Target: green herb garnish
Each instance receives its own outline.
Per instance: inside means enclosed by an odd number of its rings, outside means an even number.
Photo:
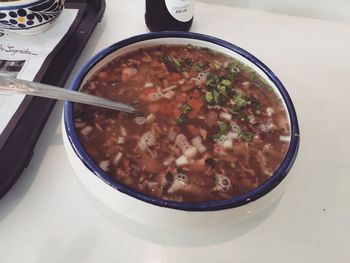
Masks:
[[[165,56],[161,59],[163,59],[163,61],[166,65],[169,71],[175,71],[182,72],[183,69],[181,64],[180,60],[172,56]]]
[[[241,133],[241,138],[242,136],[243,141],[247,142],[251,142],[254,138],[255,137],[255,133],[247,131],[245,131]]]
[[[247,100],[245,94],[242,92],[240,92],[234,96],[233,99],[235,103],[236,106],[241,107],[245,107],[243,106],[247,105]]]
[[[211,67],[215,70],[220,70],[222,66],[220,62],[219,64],[219,62],[215,60],[209,63],[210,67]]]
[[[190,107],[188,104],[183,104],[182,107],[183,114],[186,114],[192,111],[191,105]]]
[[[213,94],[210,92],[206,92],[205,95],[205,102],[208,104],[212,104],[214,100]]]
[[[219,140],[222,136],[227,135],[231,129],[230,125],[224,122],[219,122],[219,129],[220,129],[218,133],[213,135],[213,137],[212,137],[214,141],[215,141]]]
[[[212,88],[216,87],[219,83],[219,77],[215,74],[211,72],[207,75],[207,80],[205,84],[207,86]]]
[[[214,101],[217,106],[220,102],[220,94],[214,89],[212,92]]]
[[[220,133],[223,133],[221,134],[226,135],[231,129],[230,125],[228,125],[228,124],[224,122],[220,122],[219,125],[220,129]]]
[[[193,71],[201,72],[203,70],[202,67],[204,65],[198,64],[193,64],[191,68]]]
[[[180,126],[186,124],[187,123],[187,119],[186,116],[182,115],[180,117],[176,119],[176,125]]]
[[[221,84],[227,87],[233,84],[232,83],[229,79],[223,79],[222,81],[221,79]]]
[[[205,47],[201,47],[200,49],[213,56],[218,54],[219,52],[213,50]]]
[[[245,112],[240,112],[239,115],[239,119],[243,122],[249,122],[249,115]]]

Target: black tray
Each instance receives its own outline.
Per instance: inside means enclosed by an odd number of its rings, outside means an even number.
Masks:
[[[21,174],[23,170],[27,167],[32,156],[34,147],[47,120],[51,112],[56,100],[26,96],[19,108],[4,131],[0,143],[0,198],[5,195]],[[105,0],[67,0],[65,4],[65,8],[69,8],[80,9],[76,19],[66,35],[57,46],[45,61],[42,67],[36,76],[34,80],[43,83],[63,87],[70,73],[92,33],[97,23],[101,21],[105,8]]]

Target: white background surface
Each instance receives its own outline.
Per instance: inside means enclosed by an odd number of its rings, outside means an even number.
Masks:
[[[0,262],[46,262],[207,262],[350,262],[349,240],[350,228],[350,156],[349,152],[350,100],[350,25],[334,22],[280,15],[251,10],[197,3],[195,21],[192,31],[210,34],[237,44],[254,54],[268,65],[280,78],[288,90],[293,100],[298,114],[301,131],[301,145],[297,160],[290,174],[291,179],[286,193],[272,209],[243,225],[187,232],[153,229],[128,221],[106,209],[83,189],[69,164],[64,151],[60,129],[62,102],[57,104],[40,138],[30,165],[12,189],[0,202]],[[147,31],[143,18],[143,0],[109,1],[103,21],[98,26],[73,72],[72,77],[86,60],[101,49],[121,39]]]
[[[262,10],[276,13],[280,13],[299,16],[317,18],[330,20],[348,23],[350,23],[350,1],[346,0],[196,0],[198,1],[208,3],[213,3],[223,5],[253,9]]]

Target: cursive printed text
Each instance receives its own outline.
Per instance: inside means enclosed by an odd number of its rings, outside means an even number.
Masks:
[[[34,53],[28,48],[21,49],[17,48],[13,45],[6,45],[0,44],[0,52],[4,52],[8,53],[13,56],[20,54],[21,55],[36,55],[38,54]]]

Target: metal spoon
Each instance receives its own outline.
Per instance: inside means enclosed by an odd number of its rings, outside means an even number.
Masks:
[[[128,113],[135,113],[136,109],[131,106],[121,103],[106,99],[96,96],[80,92],[65,89],[49,85],[33,82],[16,79],[8,77],[0,76],[0,92],[3,91],[9,93],[16,93],[36,96],[56,99],[69,101],[92,105],[112,109],[122,111]]]

